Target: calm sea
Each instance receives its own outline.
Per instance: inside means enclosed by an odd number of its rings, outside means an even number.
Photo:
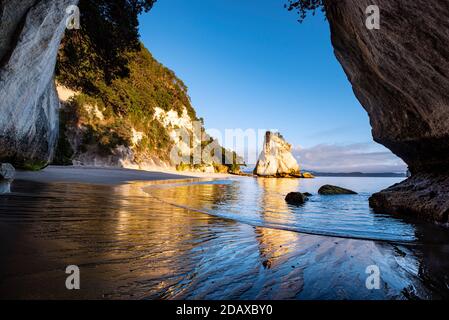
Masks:
[[[26,181],[15,181],[12,194],[0,198],[0,298],[155,299],[382,299],[449,298],[449,237],[446,229],[392,214],[376,214],[369,208],[368,199],[371,194],[401,180],[390,178],[319,178],[312,180],[235,178],[227,180],[211,180],[167,181],[151,183],[142,182],[111,186],[70,183],[37,183]],[[76,264],[80,268],[82,290],[70,291],[65,288],[65,267]],[[322,184],[334,184],[357,191],[358,195],[321,197],[316,193]],[[308,192],[314,194],[304,206],[288,206],[284,199],[286,194],[293,191]],[[380,268],[381,286],[373,291],[366,286],[367,270],[371,265]]]

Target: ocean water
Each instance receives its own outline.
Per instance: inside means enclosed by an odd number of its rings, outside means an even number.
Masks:
[[[0,198],[0,298],[89,299],[416,299],[440,299],[449,297],[449,234],[445,228],[395,215],[379,215],[370,210],[367,200],[372,193],[400,181],[387,178],[318,178],[313,180],[236,178],[225,180],[200,180],[141,182],[110,186],[73,183],[38,183],[27,181],[15,181],[12,194]],[[330,183],[355,190],[360,195],[322,197],[316,194],[319,186]],[[82,290],[70,291],[65,289],[65,267],[76,264],[80,268]],[[315,195],[304,206],[296,207],[285,204],[284,196],[291,191],[309,192]],[[373,291],[366,287],[367,269],[377,265],[381,274],[381,286]]]
[[[412,242],[417,240],[413,223],[407,222],[403,218],[390,214],[376,214],[369,208],[368,199],[373,193],[404,180],[399,178],[344,178],[320,177],[315,179],[245,179],[217,180],[206,182],[172,184],[147,189],[151,195],[171,204],[256,226],[261,226],[310,234],[323,235],[359,239]],[[325,184],[334,184],[356,191],[359,195],[347,195],[325,196],[318,195],[318,189]],[[308,192],[313,194],[307,203],[301,206],[288,205],[284,197],[290,192]],[[188,198],[181,195],[189,194]]]

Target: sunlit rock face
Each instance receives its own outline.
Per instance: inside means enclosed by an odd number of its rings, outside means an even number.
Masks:
[[[389,211],[411,212],[428,217],[433,220],[447,221],[447,208],[442,205],[445,190],[449,189],[447,184],[449,168],[449,1],[405,0],[326,0],[326,10],[331,29],[332,41],[336,55],[352,84],[355,94],[369,115],[375,141],[385,145],[408,164],[413,177],[400,188],[392,188],[382,195],[376,195],[371,202],[374,207]],[[380,9],[380,30],[368,30],[365,24],[367,17],[366,8],[375,3]],[[433,185],[432,191],[419,190],[419,198],[415,185],[429,185]]]
[[[265,138],[263,150],[257,163],[254,173],[259,176],[265,176],[274,177],[278,176],[299,175],[300,173],[300,169],[298,164],[291,152],[291,145],[285,141],[283,137],[278,133],[267,132]]]
[[[55,91],[53,78],[58,48],[66,27],[67,14],[66,9],[69,5],[76,4],[78,0],[0,0],[0,161],[6,160],[18,166],[35,165],[44,165],[49,162],[53,155],[58,133],[58,116],[59,100]]]
[[[381,24],[379,30],[368,30],[365,25],[367,7],[372,4],[373,0],[330,0],[329,4],[328,15],[331,26],[333,43],[336,55],[347,74],[356,95],[369,114],[375,140],[385,145],[410,165],[412,173],[427,170],[436,170],[449,164],[449,1],[405,0],[375,0],[380,9]]]

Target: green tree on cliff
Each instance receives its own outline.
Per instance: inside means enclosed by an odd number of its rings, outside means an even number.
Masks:
[[[81,29],[68,31],[62,44],[57,67],[57,76],[66,86],[96,94],[96,82],[103,82],[110,83],[114,78],[129,76],[128,59],[124,53],[140,50],[138,26],[139,26],[138,17],[142,12],[148,12],[157,0],[80,0],[79,5],[81,16]]]
[[[288,4],[284,6],[290,11],[296,11],[299,15],[299,22],[303,22],[309,12],[312,12],[313,16],[315,14],[317,10],[320,10],[324,12],[324,7],[325,9],[324,2],[326,0],[288,0]]]

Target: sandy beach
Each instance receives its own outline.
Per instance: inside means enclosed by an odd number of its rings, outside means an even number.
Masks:
[[[35,172],[27,171],[17,171],[16,176],[16,180],[22,180],[47,183],[62,182],[97,184],[109,185],[126,183],[140,181],[151,181],[176,180],[194,178],[228,178],[232,175],[224,174],[203,173],[193,172],[180,172],[163,168],[157,168],[157,171],[148,171],[128,169],[114,168],[84,167],[75,167],[49,166],[43,170]]]
[[[0,197],[0,299],[383,299],[440,298],[448,296],[445,284],[449,248],[439,242],[415,245],[393,244],[386,242],[304,234],[235,219],[219,217],[196,210],[205,206],[216,207],[221,203],[228,209],[237,204],[237,195],[243,196],[243,201],[248,202],[246,190],[237,188],[243,181],[253,181],[265,190],[259,201],[264,207],[260,214],[266,223],[278,216],[280,211],[286,209],[285,202],[275,194],[281,189],[289,190],[295,180],[243,180],[251,178],[231,177],[224,175],[188,175],[115,169],[50,167],[41,172],[18,172],[11,194]],[[65,267],[75,265],[81,269],[81,290],[70,291],[65,288]],[[382,285],[377,291],[366,288],[366,267],[376,264],[382,271]],[[191,185],[192,178],[220,177],[227,180],[193,179],[198,183]],[[424,239],[429,239],[434,233],[417,230]],[[241,210],[238,215],[244,215],[246,210]]]

